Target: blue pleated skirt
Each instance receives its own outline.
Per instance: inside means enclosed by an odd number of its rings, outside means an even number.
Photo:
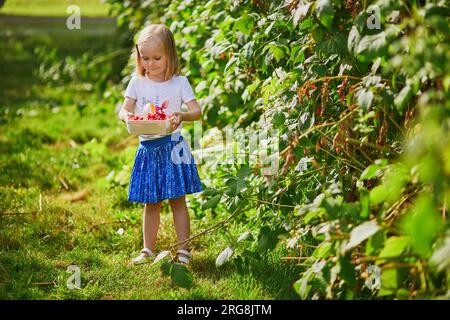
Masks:
[[[151,140],[141,141],[137,149],[130,180],[128,196],[128,201],[144,203],[156,203],[166,199],[177,198],[186,194],[196,193],[202,191],[202,187],[195,162],[188,145],[182,135],[178,133]]]

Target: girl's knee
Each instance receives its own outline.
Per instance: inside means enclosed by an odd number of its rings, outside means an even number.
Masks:
[[[159,210],[161,208],[162,202],[161,200],[161,202],[153,203],[146,203],[145,205],[145,209],[148,210],[152,211]]]
[[[185,198],[184,194],[183,196],[177,198],[171,199],[169,199],[169,203],[171,207],[175,207],[184,206],[186,205]]]

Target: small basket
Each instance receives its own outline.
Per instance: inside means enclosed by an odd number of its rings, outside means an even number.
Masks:
[[[170,127],[170,119],[164,120],[127,120],[126,122],[128,131],[130,134],[143,135],[149,134],[150,135],[164,135],[168,134]]]

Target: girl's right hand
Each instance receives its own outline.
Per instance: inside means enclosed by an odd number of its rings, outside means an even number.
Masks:
[[[120,111],[118,117],[124,122],[126,122],[131,113],[132,116],[135,110],[136,100],[136,99],[131,98],[129,97],[125,97],[125,99],[123,103]]]
[[[126,112],[122,113],[122,118],[120,119],[124,122],[125,122],[132,116],[134,116],[134,113],[130,112],[128,112],[124,113]]]

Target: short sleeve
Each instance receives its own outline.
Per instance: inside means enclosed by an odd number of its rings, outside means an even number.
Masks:
[[[123,95],[125,96],[123,97],[129,97],[134,99],[137,100],[137,96],[136,79],[137,81],[136,77],[132,77]]]
[[[181,95],[183,103],[186,103],[196,99],[194,92],[191,86],[187,77],[182,77],[183,81],[181,91]]]

